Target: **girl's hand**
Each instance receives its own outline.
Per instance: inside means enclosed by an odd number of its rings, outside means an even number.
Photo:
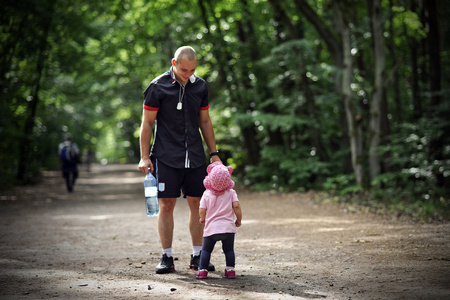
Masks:
[[[241,221],[240,220],[236,220],[235,223],[236,227],[240,227],[241,225]]]
[[[200,218],[199,222],[201,223],[199,224],[203,224],[205,221],[205,219]]]

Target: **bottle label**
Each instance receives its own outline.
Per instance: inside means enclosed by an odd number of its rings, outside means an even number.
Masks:
[[[153,187],[145,187],[145,197],[156,197],[157,195],[157,187],[155,186],[151,186]]]

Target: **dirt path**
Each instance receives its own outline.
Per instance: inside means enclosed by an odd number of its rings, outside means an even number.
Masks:
[[[188,266],[191,250],[185,201],[180,199],[176,208],[174,246],[176,273],[156,275],[154,269],[160,258],[160,246],[155,219],[145,216],[141,174],[134,165],[114,166],[95,166],[90,174],[83,171],[74,194],[66,193],[59,172],[47,172],[43,184],[0,195],[0,299],[245,299],[450,299],[450,224],[426,225],[386,221],[370,215],[350,214],[330,205],[313,203],[310,194],[279,195],[270,193],[252,193],[238,190],[244,216],[242,227],[238,228],[235,245],[237,280],[223,279],[224,257],[218,244],[211,258],[218,271],[210,273],[208,280],[197,280]]]

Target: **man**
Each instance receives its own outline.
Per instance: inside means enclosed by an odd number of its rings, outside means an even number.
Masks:
[[[76,180],[78,176],[78,172],[77,165],[79,162],[80,151],[76,143],[72,142],[72,134],[66,134],[64,142],[59,144],[58,151],[58,156],[61,162],[62,168],[62,173],[64,178],[65,178],[67,190],[69,193],[73,192],[74,185]]]
[[[194,75],[197,64],[197,56],[193,47],[185,46],[176,50],[172,63],[171,69],[153,80],[144,92],[143,116],[140,131],[140,145],[141,159],[138,166],[141,171],[148,174],[149,170],[156,175],[158,183],[158,193],[160,210],[158,217],[158,229],[163,251],[162,259],[156,268],[156,273],[162,274],[171,272],[175,270],[172,253],[172,245],[174,225],[174,219],[173,214],[177,198],[181,195],[180,188],[185,195],[190,211],[189,227],[193,248],[190,265],[190,269],[198,269],[200,255],[203,239],[203,224],[199,224],[199,202],[204,191],[203,180],[206,175],[206,161],[202,139],[202,135],[210,154],[210,162],[220,161],[216,147],[213,127],[209,114],[208,92],[206,82],[201,78]],[[150,143],[152,136],[152,129],[155,124],[155,129],[153,145],[150,152]],[[214,270],[214,266],[210,265],[209,270]]]

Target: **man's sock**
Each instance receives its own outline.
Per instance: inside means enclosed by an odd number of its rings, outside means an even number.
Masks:
[[[163,249],[163,254],[166,254],[167,257],[172,257],[172,248],[165,248],[167,249]]]
[[[199,256],[200,254],[201,249],[202,251],[202,246],[193,246],[193,256]]]

